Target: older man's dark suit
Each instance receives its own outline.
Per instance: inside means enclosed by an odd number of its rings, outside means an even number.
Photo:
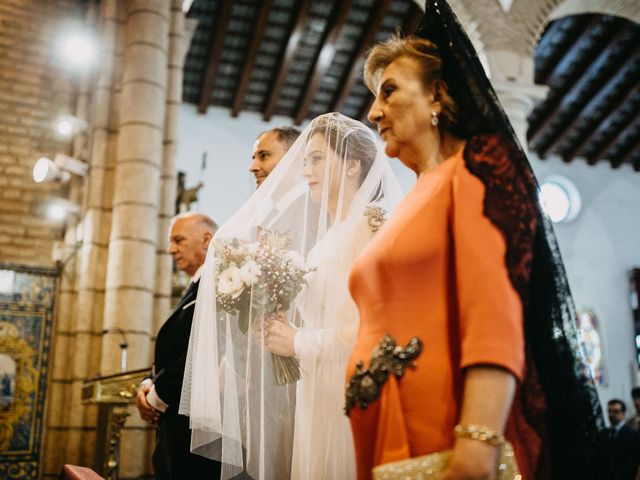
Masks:
[[[155,375],[154,382],[156,393],[169,406],[165,413],[161,415],[158,426],[157,443],[153,458],[154,468],[157,480],[199,479],[211,480],[220,478],[220,463],[190,453],[190,442],[189,418],[178,414],[186,357],[199,282],[194,282],[189,287],[172,314],[159,330],[155,346]]]

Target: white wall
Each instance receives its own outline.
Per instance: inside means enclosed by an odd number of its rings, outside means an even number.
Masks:
[[[630,389],[639,383],[629,291],[628,273],[632,267],[640,267],[640,173],[634,172],[630,166],[612,169],[606,163],[591,167],[579,159],[567,165],[558,158],[541,161],[534,157],[531,162],[539,181],[552,174],[560,174],[572,180],[581,194],[583,210],[573,222],[554,226],[569,278],[570,285],[577,308],[590,307],[595,311],[601,323],[604,346],[605,366],[610,384],[599,388],[601,401],[605,402],[614,397],[622,398],[631,406]]]
[[[264,122],[258,114],[242,112],[238,118],[231,117],[228,109],[210,107],[205,115],[198,114],[196,105],[183,104],[180,111],[177,156],[177,169],[187,172],[187,188],[201,181],[205,184],[199,193],[199,202],[191,208],[209,215],[220,225],[226,221],[255,190],[255,179],[248,169],[250,165],[252,148],[256,138],[261,132],[277,126],[291,125],[291,119],[274,117],[271,122]],[[208,152],[206,170],[201,171],[201,159],[204,151]]]
[[[631,268],[640,266],[640,182],[640,175],[627,166],[614,171],[605,164],[591,167],[578,160],[568,165],[557,159],[542,161],[532,158],[533,166],[540,181],[550,174],[563,174],[575,183],[582,196],[584,210],[573,223],[556,225],[556,232],[577,307],[589,306],[597,313],[602,324],[609,386],[600,388],[602,401],[616,396],[629,400],[629,390],[637,383],[633,331],[628,289],[627,273]],[[181,110],[178,155],[178,168],[187,172],[188,187],[202,180],[206,186],[200,191],[200,199],[196,209],[207,213],[222,225],[256,189],[253,177],[248,171],[253,143],[259,133],[272,127],[292,124],[289,118],[275,118],[269,123],[263,122],[259,114],[244,112],[237,118],[232,118],[227,109],[209,108],[207,115],[198,115],[194,105],[182,105]],[[398,175],[405,190],[415,181],[413,174],[392,159],[391,164]],[[208,151],[207,168],[201,176],[200,161],[204,150]]]
[[[275,117],[269,122],[264,122],[260,114],[249,112],[243,112],[236,118],[231,117],[228,109],[210,107],[205,115],[198,114],[196,105],[182,104],[180,112],[177,157],[177,169],[187,172],[187,187],[191,187],[201,181],[206,185],[199,191],[199,202],[191,208],[209,214],[220,226],[239,208],[255,189],[255,179],[248,169],[250,165],[252,148],[256,138],[263,131],[279,126],[292,125],[292,119],[284,117]],[[404,188],[407,189],[416,180],[414,175],[395,160],[390,163],[398,175]],[[201,171],[201,159],[204,151],[208,151],[206,171]]]

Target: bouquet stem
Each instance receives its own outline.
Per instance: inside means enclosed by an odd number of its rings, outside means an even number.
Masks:
[[[294,357],[281,356],[273,353],[271,354],[272,362],[272,367],[276,384],[281,385],[291,384],[297,382],[300,378],[300,368],[298,360]],[[269,316],[272,321],[277,320],[277,311],[273,311]]]
[[[285,385],[294,383],[300,379],[300,369],[298,360],[294,357],[286,357],[271,353],[272,363],[275,381],[277,385]]]

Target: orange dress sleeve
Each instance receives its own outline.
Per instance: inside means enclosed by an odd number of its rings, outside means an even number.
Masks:
[[[477,365],[492,365],[504,368],[521,380],[524,372],[525,355],[524,351],[523,312],[521,301],[510,280],[505,261],[506,243],[501,233],[483,213],[485,190],[484,184],[466,168],[464,160],[460,158],[452,179],[452,223],[453,255],[460,338],[460,358],[461,368]]]

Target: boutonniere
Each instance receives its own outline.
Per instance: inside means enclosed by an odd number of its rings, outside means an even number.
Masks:
[[[364,211],[364,214],[367,218],[367,220],[372,232],[375,232],[380,229],[386,220],[386,211],[380,207],[376,206],[367,206]]]

